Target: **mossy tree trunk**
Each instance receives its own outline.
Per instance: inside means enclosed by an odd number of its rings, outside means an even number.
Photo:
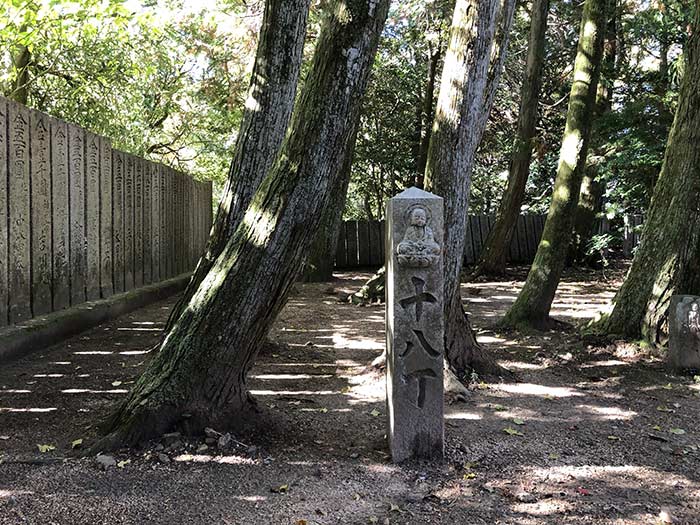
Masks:
[[[594,234],[597,217],[603,207],[603,197],[606,189],[599,177],[600,167],[605,160],[605,152],[602,148],[609,142],[609,134],[603,132],[600,127],[595,125],[592,134],[592,143],[582,181],[576,213],[575,214],[573,232],[569,254],[570,261],[583,263],[593,267],[601,263],[601,254],[589,252],[589,243]],[[612,108],[612,98],[614,82],[617,77],[616,65],[618,32],[618,13],[617,0],[609,0],[608,11],[608,18],[604,42],[601,74],[597,89],[595,107],[596,117],[600,117],[610,112]]]
[[[425,180],[427,189],[444,198],[445,212],[445,234],[444,238],[445,268],[445,352],[448,363],[457,376],[462,378],[473,370],[485,375],[503,372],[494,359],[477,342],[462,305],[460,290],[460,273],[462,267],[471,178],[474,156],[486,124],[502,69],[514,10],[514,0],[491,1],[487,0],[457,0],[450,32],[449,46],[446,53],[429,149]]]
[[[482,249],[481,257],[473,274],[501,275],[505,272],[506,260],[524,196],[529,172],[537,121],[539,94],[542,81],[542,72],[544,60],[545,38],[550,0],[534,0],[531,13],[531,19],[525,75],[521,90],[521,98],[516,138],[514,144],[507,185],[497,213],[496,220]]]
[[[310,248],[305,262],[302,280],[306,282],[328,282],[332,280],[336,253],[342,218],[350,180],[354,148],[358,125],[355,121],[352,147],[344,160],[342,168],[343,172],[338,179],[338,186],[333,190],[331,200],[324,211],[318,231]]]
[[[671,294],[700,294],[700,9],[698,9],[686,50],[687,62],[675,117],[669,136],[661,172],[655,189],[642,236],[642,240],[625,281],[613,301],[614,306],[610,315],[601,322],[601,328],[608,333],[633,338],[641,337],[655,344],[665,343],[668,311]]]
[[[574,214],[576,210],[586,159],[591,127],[593,122],[593,109],[600,70],[603,38],[605,27],[606,0],[585,0],[566,122],[551,203],[540,243],[524,287],[502,321],[505,326],[545,328],[551,324],[549,312],[567,257],[572,230]]]
[[[251,404],[246,386],[246,376],[264,339],[298,275],[323,213],[342,174],[342,162],[351,145],[356,117],[388,10],[389,0],[357,0],[335,3],[324,20],[308,75],[295,107],[287,136],[275,161],[260,185],[240,224],[229,238],[204,280],[135,386],[104,427],[109,434],[94,448],[112,448],[123,444],[130,445],[178,426],[189,432],[201,431],[207,425],[219,428],[232,428],[244,422]]]
[[[264,15],[242,122],[237,138],[226,184],[206,247],[184,293],[171,312],[165,330],[166,335],[182,314],[231,236],[240,223],[258,187],[272,165],[283,141],[294,103],[300,71],[310,0],[266,0]]]

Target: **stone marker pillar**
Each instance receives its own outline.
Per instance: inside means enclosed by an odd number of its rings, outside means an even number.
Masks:
[[[388,438],[393,461],[398,462],[411,458],[442,458],[444,451],[443,390],[444,322],[443,295],[443,199],[415,187],[406,190],[388,201],[386,213],[386,322]]]
[[[669,349],[667,357],[668,366],[675,371],[692,370],[700,370],[700,297],[688,295],[673,295],[671,299],[668,317],[669,321]]]

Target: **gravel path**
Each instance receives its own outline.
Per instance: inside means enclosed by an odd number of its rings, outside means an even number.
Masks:
[[[281,315],[250,376],[250,387],[260,406],[260,419],[248,433],[232,436],[212,430],[207,437],[169,435],[138,450],[122,451],[107,458],[80,458],[71,447],[79,449],[95,441],[97,424],[126,392],[144,366],[174,299],[153,305],[0,369],[0,524],[172,524],[176,523],[258,525],[363,524],[609,524],[700,523],[699,439],[694,423],[700,408],[700,386],[692,378],[668,376],[658,358],[636,355],[628,345],[597,346],[570,331],[522,335],[499,333],[488,328],[516,297],[524,275],[520,270],[515,281],[464,284],[465,301],[482,343],[498,354],[503,364],[517,373],[517,383],[475,383],[468,400],[446,407],[447,458],[444,463],[393,465],[387,459],[383,377],[366,365],[383,350],[383,306],[358,307],[337,302],[336,294],[356,288],[368,274],[340,274],[333,286],[300,284]],[[572,324],[593,317],[612,296],[621,276],[619,271],[606,281],[600,273],[568,275],[556,298],[554,314]]]

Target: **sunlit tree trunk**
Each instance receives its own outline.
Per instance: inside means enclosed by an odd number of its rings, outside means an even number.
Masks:
[[[444,222],[445,284],[445,346],[446,358],[453,371],[461,378],[473,370],[483,374],[490,374],[502,372],[492,356],[479,345],[462,306],[460,290],[460,276],[462,265],[471,179],[474,157],[487,121],[503,66],[514,9],[515,0],[457,0],[450,32],[450,41],[445,57],[428,156],[426,171],[426,188],[444,198],[445,210]]]
[[[609,316],[601,322],[601,328],[608,333],[633,338],[642,337],[653,343],[663,343],[666,337],[668,310],[671,294],[700,294],[700,9],[698,9],[686,50],[687,62],[674,121],[669,136],[661,172],[656,185],[641,241],[626,279],[613,301],[614,307]]]
[[[267,0],[242,123],[238,135],[226,184],[208,242],[185,292],[173,309],[166,326],[165,333],[170,330],[194,295],[228,240],[240,223],[255,192],[274,161],[284,138],[294,104],[306,31],[310,0]]]
[[[599,264],[601,255],[594,253],[589,253],[588,245],[594,233],[597,217],[602,208],[605,189],[599,177],[600,165],[604,160],[605,152],[600,150],[607,144],[610,137],[594,127],[592,134],[592,143],[582,181],[577,208],[575,215],[572,240],[570,250],[570,261],[575,262],[581,262],[591,265]],[[598,84],[595,107],[596,116],[599,117],[609,113],[612,107],[612,95],[614,82],[616,78],[616,64],[618,36],[617,11],[617,0],[609,0],[607,26],[603,50],[603,60],[600,80]]]
[[[105,426],[109,434],[94,448],[109,448],[124,444],[133,444],[178,426],[188,432],[199,432],[206,426],[229,428],[242,424],[252,404],[246,389],[246,376],[264,339],[299,273],[338,178],[344,174],[342,163],[352,145],[353,127],[388,10],[389,0],[359,0],[351,2],[336,2],[323,24],[308,76],[296,104],[287,135],[279,154],[257,191],[240,224],[228,239],[220,255],[131,392]]]
[[[11,85],[11,90],[8,98],[20,103],[26,105],[28,100],[28,88],[30,80],[29,69],[31,58],[31,54],[28,48],[24,45],[18,45],[12,54],[12,60],[14,75]]]
[[[438,65],[442,52],[441,41],[430,53],[428,64],[428,74],[422,104],[421,114],[424,125],[422,126],[417,161],[417,168],[416,187],[424,188],[424,175],[427,162],[428,151],[432,129],[431,124],[433,119],[435,91],[437,76]]]
[[[481,256],[474,274],[500,275],[505,272],[506,260],[524,196],[529,171],[537,120],[537,111],[544,59],[545,38],[549,5],[549,0],[534,0],[531,13],[531,20],[525,76],[522,87],[517,133],[513,149],[507,186],[498,210],[496,220],[482,249]]]
[[[512,327],[529,326],[544,328],[550,325],[549,312],[565,263],[572,233],[573,216],[576,210],[585,163],[593,118],[593,109],[600,70],[603,36],[605,32],[605,22],[606,0],[585,0],[566,122],[552,198],[542,237],[533,263],[523,288],[503,320],[503,325]]]

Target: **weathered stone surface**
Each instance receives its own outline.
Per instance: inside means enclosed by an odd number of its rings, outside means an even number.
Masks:
[[[144,269],[143,220],[143,190],[144,192],[143,182],[144,160],[134,157],[134,286],[139,287],[143,285]]]
[[[113,236],[112,240],[113,262],[113,280],[115,293],[119,293],[125,291],[125,258],[124,199],[126,164],[125,154],[117,150],[112,150],[112,198]]]
[[[110,140],[99,136],[100,156],[100,250],[99,256],[100,260],[100,292],[102,298],[106,298],[114,294],[113,279],[113,258],[112,241],[113,237],[112,176],[112,153]]]
[[[700,296],[682,295],[672,295],[669,312],[669,348],[667,359],[669,367],[676,371],[691,370],[700,370]]]
[[[70,257],[69,186],[68,163],[68,132],[66,123],[56,119],[50,119],[51,135],[51,167],[52,189],[52,236],[53,240],[52,269],[52,284],[53,306],[54,311],[66,308],[70,305]]]
[[[444,324],[443,303],[443,199],[416,188],[410,188],[388,201],[387,209],[386,268],[386,321],[388,438],[393,461],[398,462],[411,458],[442,458],[444,453],[443,388]]]
[[[9,180],[8,184],[9,206],[9,262],[8,266],[9,288],[9,304],[10,324],[31,318],[30,299],[30,151],[30,128],[29,109],[19,104],[9,101]]]
[[[155,163],[150,164],[152,185],[151,194],[152,198],[151,203],[151,231],[152,239],[151,248],[152,282],[158,282],[161,280],[160,265],[160,235],[161,230],[160,221],[160,172],[160,166]]]
[[[124,261],[125,283],[125,290],[130,290],[134,288],[134,275],[135,271],[134,258],[134,185],[135,157],[125,153],[124,201],[123,215],[124,225]]]
[[[9,321],[7,308],[8,304],[8,262],[7,258],[8,250],[8,217],[7,213],[8,199],[7,191],[0,191],[0,327],[7,325]],[[7,111],[7,104],[4,98],[0,98],[0,186],[6,188],[8,179],[8,139],[6,121],[8,116]]]
[[[85,216],[85,130],[69,123],[68,130],[69,201],[70,229],[70,273],[71,305],[76,305],[86,301],[86,285],[87,263]]]
[[[100,233],[100,190],[99,186],[100,180],[100,145],[98,136],[90,132],[86,132],[85,210],[86,262],[86,286],[87,300],[94,300],[100,298],[100,243],[99,239]]]
[[[31,256],[32,272],[32,308],[34,316],[46,314],[52,311],[52,294],[51,287],[52,276],[51,247],[52,243],[51,218],[50,124],[48,116],[37,111],[30,111],[31,137],[31,226],[32,251]]]
[[[142,201],[142,226],[143,232],[142,236],[143,284],[152,284],[152,232],[151,228],[152,212],[152,187],[151,162],[143,160],[142,186],[143,190]]]

